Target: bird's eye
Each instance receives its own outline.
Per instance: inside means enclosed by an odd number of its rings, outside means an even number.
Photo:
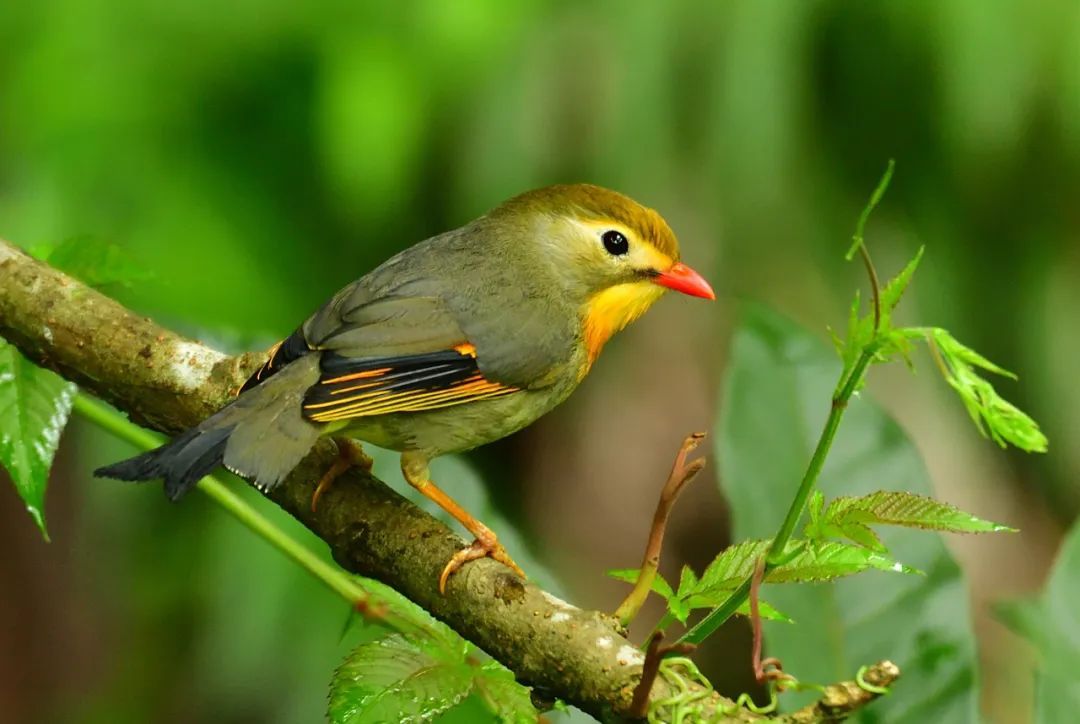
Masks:
[[[609,230],[604,232],[601,238],[605,248],[609,253],[616,256],[624,254],[628,252],[629,246],[627,238],[620,232],[616,230]]]

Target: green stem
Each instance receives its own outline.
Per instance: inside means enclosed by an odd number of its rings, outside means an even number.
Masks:
[[[266,540],[325,584],[359,611],[369,607],[370,597],[367,591],[349,574],[329,564],[291,537],[233,492],[215,476],[206,476],[196,486],[249,529]],[[144,450],[156,448],[164,442],[160,437],[128,421],[102,403],[80,394],[74,400],[74,410],[83,417],[102,428]],[[377,617],[382,622],[400,630],[406,623],[381,611]]]
[[[876,353],[877,345],[872,343],[863,349],[839,393],[833,398],[829,415],[796,495],[779,530],[770,547],[767,557],[767,563],[775,566],[783,555],[787,545],[801,517],[808,499],[819,476],[835,438],[838,428],[851,397],[862,381],[869,365]]]
[[[765,574],[783,562],[787,545],[804,511],[806,503],[816,483],[835,438],[837,430],[850,399],[863,380],[867,369],[877,352],[879,345],[875,340],[865,347],[847,377],[842,379],[832,403],[829,415],[797,492],[788,510],[784,520],[766,555]],[[680,638],[679,643],[699,644],[732,616],[747,599],[751,586],[751,578],[747,578],[721,605],[711,611]]]

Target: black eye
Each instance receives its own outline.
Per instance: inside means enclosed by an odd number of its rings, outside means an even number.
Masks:
[[[611,254],[617,256],[627,253],[629,247],[627,238],[621,232],[614,230],[608,230],[603,233],[602,240],[606,250]]]

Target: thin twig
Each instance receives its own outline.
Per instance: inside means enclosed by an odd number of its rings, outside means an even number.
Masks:
[[[676,456],[660,496],[654,515],[647,544],[638,578],[633,588],[616,610],[615,615],[623,627],[628,627],[640,610],[649,593],[658,570],[664,537],[670,514],[679,495],[686,485],[704,468],[706,461],[704,457],[687,462],[686,457],[707,437],[705,432],[694,432],[685,438]]]
[[[765,573],[766,559],[762,555],[756,562],[751,581],[749,596],[752,629],[753,633],[752,662],[756,680],[762,684],[765,679],[763,665],[761,658],[763,638],[759,605],[759,595],[760,585]]]
[[[781,659],[774,657],[762,658],[763,639],[762,622],[759,597],[760,587],[766,573],[766,560],[764,555],[757,560],[751,580],[749,597],[751,622],[753,634],[752,657],[752,665],[756,681],[761,685],[771,681],[779,682],[778,685],[782,690],[784,681],[791,681],[795,678],[783,672]]]
[[[864,241],[865,226],[870,215],[880,201],[890,184],[896,162],[890,158],[885,172],[872,193],[870,198],[860,214],[852,240],[852,245],[845,256],[849,261],[857,249],[860,253],[861,257],[871,282],[873,301],[874,323],[874,335],[879,331],[881,316],[880,289],[879,279]]]
[[[871,282],[873,315],[874,315],[874,337],[879,332],[881,319],[881,295],[879,278],[868,250],[863,242],[859,246],[860,255]]]
[[[641,678],[634,691],[632,702],[627,714],[630,719],[642,719],[647,715],[650,693],[658,675],[661,662],[666,655],[674,653],[679,654],[689,654],[697,647],[691,644],[677,643],[670,646],[662,646],[663,632],[657,631],[650,637],[643,666]]]

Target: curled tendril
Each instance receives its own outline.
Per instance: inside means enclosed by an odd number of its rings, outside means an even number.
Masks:
[[[648,713],[648,722],[670,722],[674,724],[703,721],[704,700],[709,699],[713,691],[712,685],[688,657],[670,657],[663,660],[660,665],[659,674],[675,692],[672,696],[653,702]],[[693,690],[689,685],[691,681],[701,687]]]
[[[879,686],[866,681],[864,676],[870,667],[864,665],[856,672],[855,681],[859,687],[868,692],[880,695],[888,695],[891,690],[887,687]]]
[[[744,709],[759,715],[767,715],[775,713],[778,707],[779,694],[789,691],[803,691],[810,690],[824,692],[826,687],[817,684],[802,682],[788,674],[768,682],[769,702],[763,706],[757,705],[748,693],[741,693],[732,706],[714,708],[710,714],[706,714],[706,705],[712,701],[713,687],[691,660],[685,657],[669,657],[661,662],[658,675],[664,679],[674,693],[667,698],[654,701],[650,707],[647,717],[649,724],[668,722],[672,724],[706,724],[736,715]],[[867,682],[865,676],[870,667],[862,666],[855,675],[855,683],[864,690],[879,695],[888,695],[891,689]],[[696,684],[698,688],[692,688],[690,684]]]
[[[778,695],[777,688],[773,686],[769,686],[769,703],[763,706],[756,705],[750,695],[745,692],[739,695],[733,706],[722,710],[721,714],[726,717],[734,715],[741,709],[745,708],[756,714],[766,715],[775,712],[778,706]]]
[[[759,715],[769,715],[777,711],[779,694],[789,690],[811,690],[824,691],[824,687],[814,684],[804,683],[787,674],[783,679],[768,682],[769,702],[762,706],[757,705],[748,693],[740,694],[733,706],[714,708],[710,714],[706,714],[706,705],[713,701],[712,696],[715,692],[711,684],[701,673],[693,661],[684,657],[669,657],[661,662],[658,674],[664,679],[674,693],[667,698],[654,701],[650,707],[647,718],[649,723],[670,722],[674,724],[707,724],[735,715],[741,710],[747,710]],[[691,688],[691,684],[696,684],[698,688]]]

